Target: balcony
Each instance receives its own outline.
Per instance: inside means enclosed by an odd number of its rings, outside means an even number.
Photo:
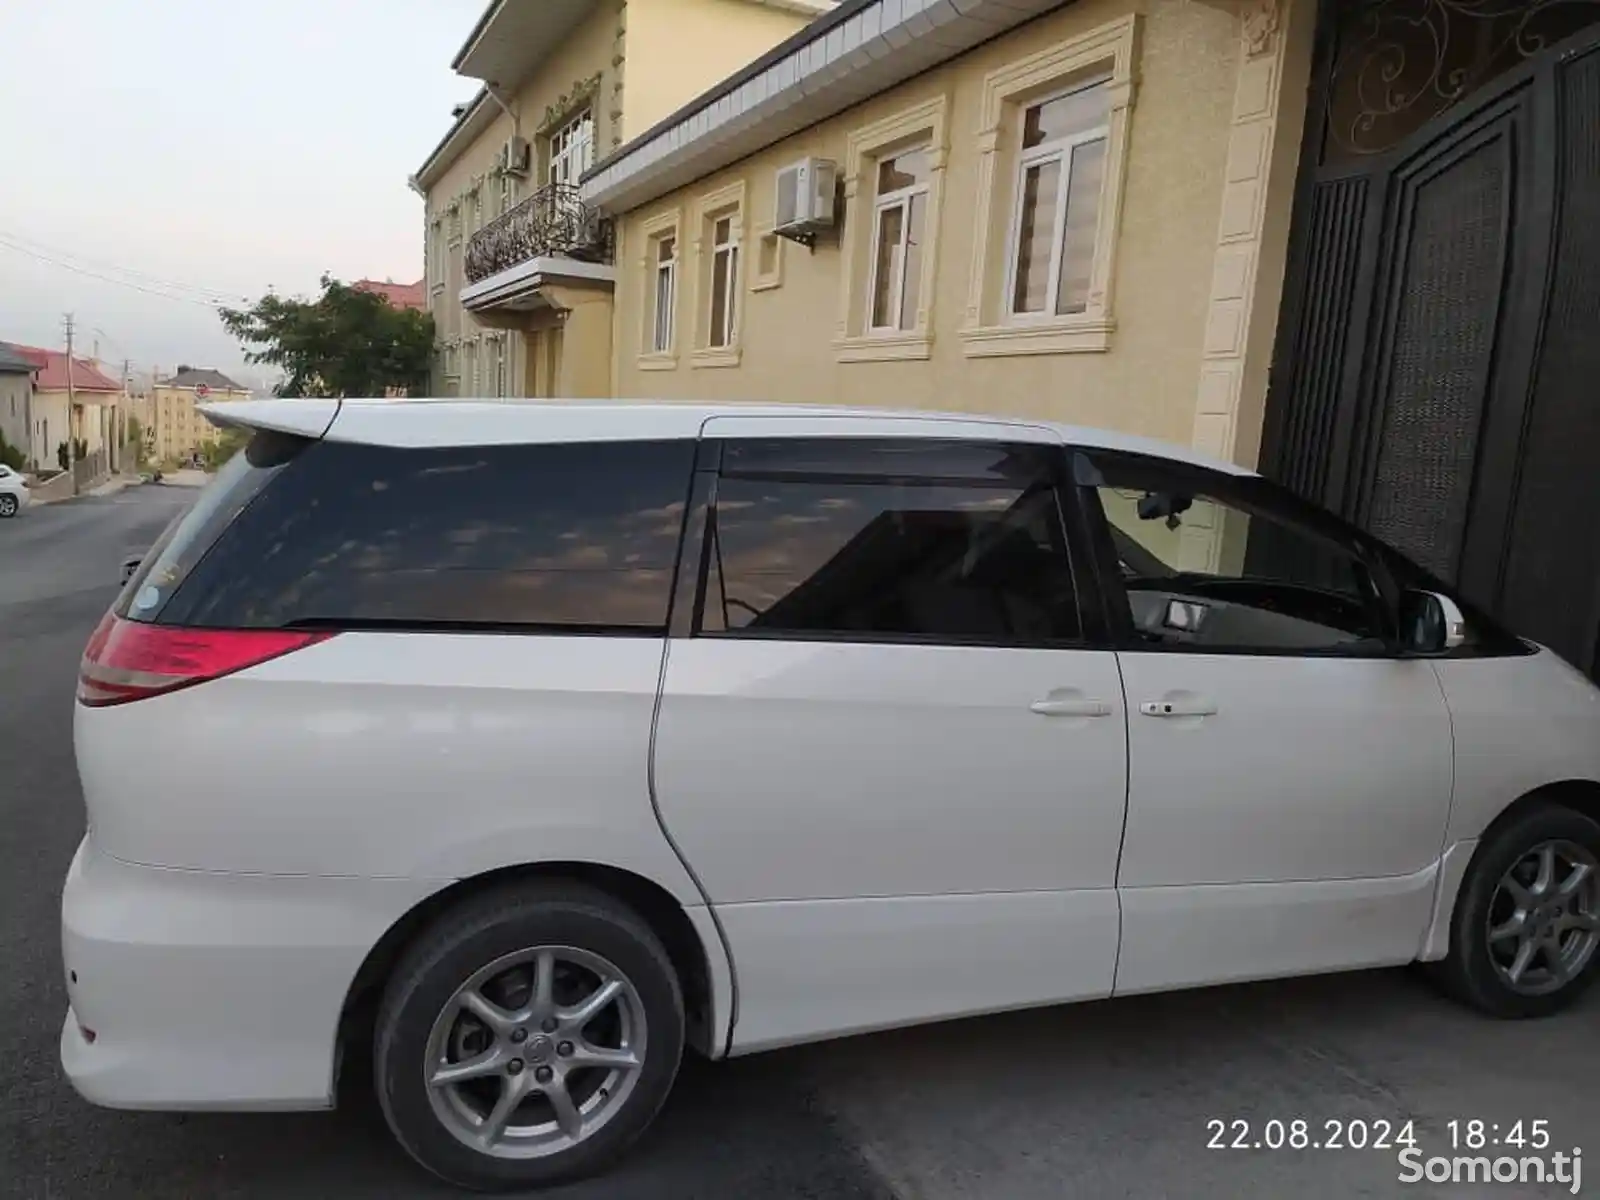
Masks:
[[[468,240],[463,271],[469,284],[477,284],[531,260],[558,257],[585,263],[610,265],[612,258],[612,223],[581,202],[577,186],[549,183],[483,227]]]

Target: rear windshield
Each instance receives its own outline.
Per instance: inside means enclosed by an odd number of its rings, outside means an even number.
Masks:
[[[556,631],[566,633],[660,634],[665,629],[695,450],[693,439],[401,448],[322,440],[278,455],[231,463],[206,500],[177,530],[152,569],[126,597],[135,618],[167,625],[215,628]]]
[[[215,479],[200,492],[195,504],[175,518],[145,555],[138,570],[131,576],[113,607],[117,616],[139,622],[156,622],[172,597],[211,547],[261,490],[311,443],[310,439],[271,431],[258,431],[247,445],[220,469]]]

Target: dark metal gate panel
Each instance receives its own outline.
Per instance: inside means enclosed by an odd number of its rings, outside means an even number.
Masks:
[[[1328,485],[1329,461],[1322,449],[1331,443],[1340,413],[1341,374],[1346,365],[1348,342],[1358,285],[1363,230],[1369,190],[1367,179],[1357,176],[1318,183],[1312,193],[1306,235],[1315,251],[1306,269],[1306,285],[1293,338],[1300,350],[1288,364],[1286,386],[1297,402],[1285,415],[1284,454],[1278,464],[1278,476],[1303,494],[1322,497]]]
[[[1367,527],[1445,579],[1456,579],[1465,540],[1476,456],[1493,363],[1511,220],[1514,114],[1506,114],[1485,129],[1396,174],[1397,198],[1384,240],[1390,261],[1374,376],[1370,386],[1374,436],[1368,435],[1366,457],[1374,466],[1365,476],[1360,516]]]
[[[1600,674],[1596,642],[1600,624],[1600,135],[1600,50],[1563,62],[1558,73],[1560,169],[1557,190],[1557,248],[1539,359],[1530,401],[1500,605],[1506,619],[1529,636],[1562,649],[1592,673]]]

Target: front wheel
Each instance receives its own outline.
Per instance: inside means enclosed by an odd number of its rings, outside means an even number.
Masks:
[[[430,929],[406,954],[386,991],[375,1034],[375,1076],[380,1103],[396,1140],[422,1165],[452,1184],[480,1190],[537,1187],[586,1175],[610,1163],[649,1126],[667,1096],[679,1066],[685,1034],[680,983],[663,946],[641,918],[603,893],[582,887],[540,884],[497,891],[469,901]]]
[[[1546,1016],[1569,1006],[1593,982],[1600,965],[1600,823],[1567,807],[1544,803],[1530,808],[1493,833],[1476,854],[1462,885],[1452,924],[1450,954],[1431,968],[1435,979],[1455,998],[1494,1017],[1511,1018]]]
[[[19,510],[20,505],[17,497],[8,493],[0,495],[0,518],[10,518],[15,516]]]

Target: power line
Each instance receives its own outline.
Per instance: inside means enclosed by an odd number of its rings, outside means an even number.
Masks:
[[[137,282],[167,290],[198,293],[208,298],[245,299],[233,293],[171,279],[95,258],[48,244],[8,230],[0,230],[0,238],[19,245],[24,250],[47,257],[67,261],[78,266],[112,272],[128,277]]]
[[[45,254],[8,240],[4,234],[0,234],[0,247],[75,273],[157,297],[189,303],[213,309],[219,308],[229,301],[248,303],[248,298],[220,293],[210,293],[205,290],[179,284],[149,286],[92,269]],[[198,294],[184,294],[176,288],[186,289]]]

